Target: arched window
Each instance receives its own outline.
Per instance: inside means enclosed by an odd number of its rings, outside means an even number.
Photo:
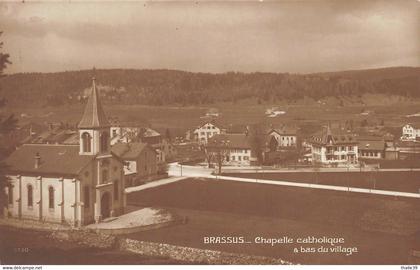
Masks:
[[[33,189],[32,185],[28,185],[27,188],[27,201],[28,207],[32,207],[33,205]]]
[[[90,187],[88,186],[84,186],[84,204],[85,208],[89,208],[90,206]]]
[[[116,179],[114,182],[114,200],[118,200],[119,191],[118,182]]]
[[[103,171],[102,169],[102,183],[107,183],[109,178],[109,175],[108,170],[104,169]]]
[[[81,137],[82,140],[83,152],[91,152],[91,137],[89,133],[85,132],[84,132]]]
[[[8,188],[8,202],[9,204],[13,204],[13,185],[9,185]]]
[[[54,209],[54,188],[50,186],[48,190],[49,198],[48,196],[49,200],[49,207],[50,209]]]
[[[102,132],[100,136],[100,148],[102,152],[104,152],[108,151],[109,140],[109,136],[107,132]]]

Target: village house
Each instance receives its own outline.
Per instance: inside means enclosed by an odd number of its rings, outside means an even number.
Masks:
[[[402,132],[401,141],[415,141],[417,137],[420,137],[420,126],[416,124],[407,124],[402,127]]]
[[[205,123],[196,128],[193,132],[195,141],[196,141],[200,144],[207,144],[209,139],[218,134],[224,133],[221,128],[215,125],[215,123],[211,122],[205,122]]]
[[[346,133],[341,130],[336,131],[332,132],[329,126],[317,135],[312,136],[310,140],[312,157],[312,162],[318,164],[330,165],[347,164],[358,164],[358,143],[356,138],[354,134]]]
[[[270,128],[267,133],[269,137],[274,137],[276,140],[278,149],[285,148],[296,148],[297,146],[297,130],[298,129],[289,127],[283,126],[279,128]]]
[[[173,158],[176,154],[176,150],[173,145],[169,140],[169,138],[164,138],[160,133],[153,129],[145,126],[133,123],[127,123],[123,124],[117,123],[113,123],[110,129],[111,137],[111,145],[118,143],[140,142],[149,144],[155,151],[158,164],[159,163],[164,163]]]
[[[386,144],[385,141],[381,140],[365,140],[359,139],[358,152],[359,156],[359,160],[364,159],[372,160],[373,159],[377,160],[380,159],[384,159],[385,157]]]
[[[7,172],[10,182],[6,190],[8,201],[7,214],[11,217],[22,219],[32,219],[41,221],[62,223],[80,226],[95,222],[100,222],[106,218],[116,216],[124,213],[126,202],[124,190],[124,177],[123,162],[120,157],[111,152],[109,130],[110,125],[101,106],[94,78],[91,93],[87,102],[83,116],[78,125],[80,145],[42,144],[26,144],[21,146],[6,159],[6,163],[9,167]]]
[[[251,144],[249,136],[246,134],[217,134],[211,138],[205,148],[208,157],[211,157],[212,163],[217,164],[217,160],[220,156],[223,160],[223,164],[233,166],[247,166],[255,164],[256,158],[252,154]]]
[[[158,169],[155,150],[147,144],[138,142],[136,143],[118,143],[112,146],[111,150],[124,161],[124,170],[125,180],[126,186],[135,186],[147,181],[154,179],[158,173]]]

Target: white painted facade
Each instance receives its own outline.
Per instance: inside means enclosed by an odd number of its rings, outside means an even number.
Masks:
[[[251,155],[251,149],[247,149],[245,148],[243,149],[230,149],[226,150],[227,154],[226,158],[224,163],[227,165],[236,166],[248,166],[250,165]]]
[[[351,145],[320,145],[312,144],[311,146],[312,160],[313,162],[325,164],[346,164],[344,163],[354,164],[358,162],[358,148],[357,144]]]
[[[401,140],[404,141],[415,141],[417,137],[420,137],[420,129],[417,128],[411,124],[406,124],[402,129],[402,133]]]
[[[7,215],[16,218],[70,224],[74,226],[79,226],[95,222],[100,222],[105,218],[123,214],[126,205],[123,163],[121,159],[110,153],[110,145],[109,126],[99,101],[98,94],[93,80],[92,94],[87,103],[85,112],[79,125],[80,146],[62,145],[23,145],[13,153],[8,159],[14,169],[9,172],[10,183],[6,190],[8,197]],[[35,159],[33,165],[27,159],[31,161],[36,151]],[[44,153],[43,157],[39,152]]]
[[[83,216],[81,213],[82,206],[78,197],[78,195],[75,191],[80,190],[80,182],[75,179],[69,178],[53,178],[29,176],[10,176],[11,180],[11,188],[6,189],[9,197],[11,192],[13,193],[9,200],[8,209],[10,216],[18,218],[60,223],[65,222],[73,225],[76,221],[81,221]],[[49,190],[51,188],[54,190],[52,198],[50,198]],[[32,188],[32,203],[28,195]],[[54,203],[50,206],[50,199]],[[76,203],[76,207],[70,207]]]
[[[123,213],[126,202],[124,191],[124,178],[123,163],[110,156],[105,156],[100,159],[92,161],[79,175],[73,178],[65,177],[52,177],[21,175],[9,175],[10,179],[10,186],[5,190],[9,198],[8,210],[8,215],[15,218],[28,219],[50,222],[70,224],[76,226],[85,225],[95,222],[99,222],[104,218],[102,210],[104,203],[108,204],[109,212],[105,216],[115,216]],[[107,202],[103,202],[105,194],[109,198]],[[31,195],[29,194],[32,187],[32,204],[30,199]],[[50,188],[54,189],[50,198]]]
[[[269,132],[269,136],[273,136],[276,140],[278,145],[278,147],[296,147],[297,145],[297,136],[294,134],[282,134],[276,131],[277,130],[273,130]]]
[[[212,137],[217,134],[221,134],[221,129],[216,126],[212,123],[209,122],[199,127],[194,130],[194,136],[196,141],[200,144],[206,144],[208,143],[208,139]]]

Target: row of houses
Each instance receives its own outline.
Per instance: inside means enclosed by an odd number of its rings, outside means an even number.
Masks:
[[[308,138],[302,138],[299,134],[299,128],[284,126],[263,128],[262,142],[257,148],[250,134],[250,127],[245,127],[235,132],[228,128],[224,128],[213,122],[206,122],[195,129],[193,140],[203,145],[207,152],[215,152],[208,157],[221,152],[225,155],[223,164],[234,166],[246,166],[263,163],[268,164],[275,164],[286,156],[294,156],[296,161],[324,165],[357,165],[361,161],[366,162],[382,160],[393,160],[404,159],[406,155],[413,153],[413,143],[401,141],[396,143],[390,133],[362,135],[362,130],[357,133],[341,128],[332,129],[329,125]],[[417,150],[420,154],[420,146]]]
[[[217,124],[213,121],[205,122],[194,129],[187,132],[186,138],[191,141],[198,143],[207,153],[207,158],[216,156],[223,152],[223,161],[225,165],[240,166],[248,166],[258,163],[258,154],[256,154],[255,144],[254,140],[255,136],[251,135],[252,131],[252,127],[245,125],[232,125],[224,126]],[[265,127],[260,137],[260,144],[258,152],[280,151],[286,149],[295,151],[298,145],[297,128],[283,126],[277,127],[271,126]]]

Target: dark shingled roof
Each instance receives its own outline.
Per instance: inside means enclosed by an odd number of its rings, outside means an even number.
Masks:
[[[370,150],[381,151],[385,150],[385,141],[369,140],[362,140],[364,141],[359,141],[359,149],[362,150]]]
[[[110,127],[110,123],[109,123],[100,103],[99,97],[95,82],[95,78],[93,78],[92,92],[87,102],[84,113],[81,120],[78,125],[78,128],[91,128],[106,127]]]
[[[225,148],[236,149],[251,149],[251,141],[250,137],[245,134],[217,134],[215,135],[209,139],[209,141],[207,145],[208,148],[216,147],[220,147],[222,142],[226,143],[227,144],[223,147]]]
[[[137,159],[139,155],[143,152],[144,149],[148,147],[148,145],[144,143],[128,143],[130,144],[124,143],[117,143],[111,147],[111,151],[116,155],[124,160],[126,160]],[[154,151],[151,147],[150,149]]]
[[[21,146],[6,159],[6,163],[9,167],[9,173],[23,174],[28,173],[42,176],[43,174],[66,175],[76,175],[88,164],[95,158],[94,156],[84,155],[79,155],[79,145],[59,145],[37,144],[27,144]],[[35,155],[39,153],[41,160],[39,168],[35,168]]]
[[[357,144],[357,138],[354,134],[350,133],[345,133],[344,131],[340,130],[331,131],[330,127],[328,127],[316,135],[315,135],[310,138],[310,143],[322,145],[325,145],[329,143],[329,140],[331,140],[332,145],[343,144]]]
[[[290,127],[284,126],[283,127],[277,128],[270,128],[268,132],[269,133],[275,132],[281,135],[288,136],[286,135],[296,136],[298,129],[294,127]]]

